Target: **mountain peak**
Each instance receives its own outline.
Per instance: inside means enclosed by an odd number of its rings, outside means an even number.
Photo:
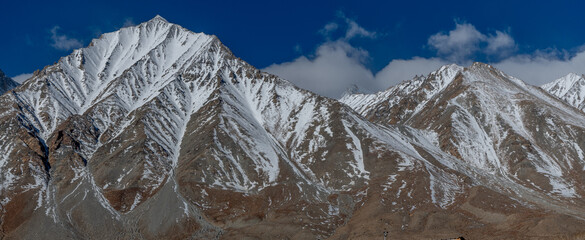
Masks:
[[[552,82],[542,85],[541,88],[553,95],[563,100],[573,106],[583,110],[585,109],[585,78],[583,75],[579,75],[575,73],[570,73]]]
[[[161,16],[157,14],[156,16],[145,22],[140,23],[138,26],[138,27],[155,26],[160,26],[164,27],[168,26],[177,25],[172,23],[171,23],[167,20]]]
[[[454,63],[450,64],[449,64],[441,66],[437,71],[451,70],[458,71],[463,69],[463,67],[458,65]]]
[[[562,95],[564,95],[571,89],[575,87],[576,83],[583,81],[585,81],[585,79],[583,75],[579,75],[575,73],[570,73],[566,75],[549,83],[545,84],[541,86],[544,90],[550,91],[554,89],[558,89]]]
[[[213,58],[206,49],[213,47],[214,38],[203,33],[196,33],[169,22],[159,15],[134,27],[123,28],[117,31],[103,34],[100,38],[94,39],[88,47],[77,50],[60,60],[58,64],[52,67],[61,71],[71,78],[63,78],[47,73],[35,79],[42,82],[44,78],[51,78],[53,86],[61,86],[65,91],[67,102],[67,109],[76,114],[80,114],[91,108],[95,104],[107,98],[118,91],[114,85],[130,87],[124,96],[129,96],[122,104],[129,110],[142,106],[143,102],[150,100],[149,95],[141,91],[144,90],[160,90],[169,84],[196,60],[203,57]],[[148,79],[133,87],[121,80],[121,75],[132,76],[135,72],[144,73],[139,79]],[[137,88],[147,87],[138,92]]]
[[[584,81],[585,79],[585,77],[582,75],[581,75],[574,73],[570,73],[559,79],[565,79],[569,81],[575,82],[580,81]]]
[[[169,23],[166,19],[161,16],[157,14],[155,17],[148,21],[149,22],[162,22]]]

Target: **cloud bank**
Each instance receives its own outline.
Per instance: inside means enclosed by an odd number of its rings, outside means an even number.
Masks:
[[[301,56],[289,62],[271,65],[263,70],[280,76],[292,82],[298,86],[328,97],[337,98],[341,97],[343,93],[354,85],[364,92],[372,92],[381,91],[402,81],[411,79],[416,75],[426,75],[444,65],[454,63],[465,66],[469,65],[477,58],[487,59],[489,64],[493,65],[497,68],[530,84],[539,85],[550,82],[572,72],[579,74],[585,73],[585,47],[571,55],[564,51],[550,51],[538,50],[530,54],[517,54],[518,46],[508,30],[498,30],[487,33],[481,33],[473,24],[456,22],[453,30],[436,33],[428,37],[426,47],[435,53],[435,57],[414,57],[410,59],[395,59],[389,62],[383,69],[376,73],[367,68],[366,64],[370,57],[367,51],[351,44],[351,39],[357,38],[376,39],[378,33],[366,30],[354,20],[346,17],[343,13],[338,13],[338,20],[325,25],[319,32],[327,40],[318,47],[313,55]],[[341,30],[346,31],[336,40],[330,40],[333,33]]]
[[[309,58],[302,56],[290,62],[268,66],[263,70],[272,73],[289,80],[299,87],[307,89],[328,97],[339,97],[350,85],[356,85],[361,88],[369,89],[373,84],[373,75],[371,71],[364,66],[363,62],[368,56],[367,52],[353,47],[346,42],[341,41],[323,43],[316,51],[315,57]]]
[[[521,55],[515,56],[494,64],[495,67],[530,84],[539,86],[552,81],[568,74],[569,73],[575,73],[580,75],[585,73],[585,50],[583,50],[578,52],[572,57],[563,58],[545,55],[537,53],[530,55]]]

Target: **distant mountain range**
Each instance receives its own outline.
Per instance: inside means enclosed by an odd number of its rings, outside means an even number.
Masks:
[[[330,99],[299,88],[276,76],[260,71],[234,55],[216,36],[192,32],[157,16],[147,22],[104,35],[40,71],[20,85],[0,74],[0,122],[0,239],[158,239],[163,238],[192,239],[381,239],[385,231],[394,239],[465,237],[471,239],[569,237],[585,233],[585,146],[585,77],[571,74],[541,87],[529,85],[486,64],[476,63],[468,67],[447,65],[425,76],[417,77],[379,93],[365,94],[350,91],[340,100]]]

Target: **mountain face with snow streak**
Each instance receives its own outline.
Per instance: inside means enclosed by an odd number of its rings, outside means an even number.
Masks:
[[[369,136],[361,118],[345,105],[298,88],[286,81],[259,71],[233,55],[216,37],[188,31],[157,16],[148,22],[103,35],[85,48],[76,50],[54,65],[46,67],[21,86],[1,98],[3,131],[2,188],[4,232],[16,237],[39,233],[30,229],[37,225],[48,225],[51,231],[83,238],[90,238],[101,229],[113,229],[111,238],[140,224],[150,226],[163,220],[169,224],[139,232],[140,236],[156,237],[162,234],[185,234],[176,236],[215,236],[235,221],[255,221],[270,217],[267,225],[282,221],[291,226],[290,232],[306,236],[326,236],[343,223],[358,200],[352,192],[365,187],[371,176],[365,161],[361,141],[381,142],[386,140]],[[296,219],[307,218],[310,211],[310,218],[301,223],[291,224]],[[328,200],[332,194],[339,195],[339,200]],[[177,227],[186,231],[173,232]],[[23,199],[36,199],[26,203]],[[386,135],[394,134],[386,129]]]
[[[585,114],[564,104],[536,87],[528,85],[488,65],[476,63],[468,68],[453,66],[446,66],[426,77],[402,84],[378,94],[349,96],[341,100],[372,121],[384,124],[404,124],[419,129],[426,129],[435,133],[441,150],[477,169],[483,169],[488,173],[498,175],[536,191],[544,192],[549,196],[574,197],[581,196],[585,191],[579,184],[585,162],[583,156],[584,143],[579,140],[579,135],[585,133]]]
[[[276,76],[262,72],[235,56],[214,36],[191,32],[158,16],[147,22],[104,35],[38,72],[29,80],[0,97],[0,238],[133,238],[147,239],[170,238],[293,238],[376,238],[383,230],[402,237],[442,236],[446,238],[465,234],[479,238],[494,235],[536,236],[575,233],[585,225],[582,180],[584,114],[539,90],[482,63],[466,68],[450,65],[377,94],[351,94],[338,101],[303,90]]]
[[[450,155],[466,168],[462,172],[475,177],[475,184],[514,193],[508,195],[515,199],[530,202],[540,207],[568,215],[576,209],[583,209],[582,197],[585,191],[581,184],[585,163],[583,152],[585,145],[581,139],[585,131],[585,114],[552,97],[537,87],[531,86],[488,65],[480,63],[475,63],[466,69],[455,65],[445,66],[425,77],[420,77],[375,94],[357,94],[344,97],[341,101],[350,106],[370,121],[389,126],[399,124],[430,131],[441,151]]]
[[[583,111],[585,108],[585,76],[572,73],[569,74],[550,83],[542,85],[541,88],[545,90],[551,94],[557,97],[575,107]]]
[[[18,86],[18,83],[13,80],[5,75],[4,72],[3,73],[0,69],[0,95]]]

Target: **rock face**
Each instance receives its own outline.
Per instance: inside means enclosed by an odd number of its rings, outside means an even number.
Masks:
[[[467,68],[452,65],[379,93],[346,95],[340,102],[295,87],[285,80],[258,70],[236,57],[214,36],[191,32],[158,16],[147,22],[107,34],[38,72],[23,85],[0,97],[0,238],[107,239],[209,238],[315,239],[377,238],[386,230],[395,238],[427,237],[552,236],[578,234],[585,225],[583,158],[585,114],[542,91],[481,63]]]
[[[18,86],[18,83],[13,80],[5,75],[4,72],[3,73],[0,69],[0,95]]]

